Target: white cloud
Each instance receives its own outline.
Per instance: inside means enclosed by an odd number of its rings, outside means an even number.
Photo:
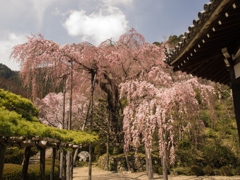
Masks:
[[[69,35],[72,36],[82,36],[82,41],[88,41],[93,44],[95,45],[99,45],[99,44],[107,39],[113,38],[113,40],[118,40],[119,37],[127,31],[128,25],[127,27],[128,21],[127,22],[126,17],[123,13],[119,8],[109,5],[104,9],[100,9],[98,13],[93,13],[89,15],[86,15],[86,12],[82,10],[80,11],[72,11],[69,17],[65,22],[63,25],[67,30]]]
[[[20,65],[17,63],[12,61],[9,61],[9,57],[12,51],[12,48],[17,45],[25,43],[27,40],[27,39],[26,35],[17,35],[14,33],[9,33],[5,36],[5,40],[1,40],[0,43],[0,63],[1,63],[8,66],[10,69],[14,70],[18,70],[21,68],[17,67]]]
[[[102,0],[103,2],[109,5],[118,5],[122,4],[123,5],[128,6],[132,4],[133,0]]]

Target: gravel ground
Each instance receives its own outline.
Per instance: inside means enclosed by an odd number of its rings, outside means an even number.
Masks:
[[[130,173],[118,173],[108,172],[100,169],[96,167],[95,166],[92,170],[92,180],[148,180],[148,178],[146,174],[146,172]],[[168,179],[171,180],[240,180],[240,176],[215,176],[190,176],[168,176]],[[75,167],[73,172],[74,180],[88,180],[88,167]],[[154,173],[154,180],[159,180],[163,179],[162,175],[158,175]]]

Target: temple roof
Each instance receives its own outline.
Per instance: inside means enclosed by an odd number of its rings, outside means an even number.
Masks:
[[[239,47],[240,43],[240,0],[210,0],[210,2],[204,5],[203,8],[204,10],[198,13],[198,19],[193,19],[193,25],[189,26],[187,31],[184,34],[184,36],[175,48],[171,49],[166,49],[165,53],[166,57],[165,62],[174,67],[174,71],[180,70],[191,74],[200,77],[210,80],[228,85],[230,81],[230,77],[228,69],[229,63],[224,55],[225,52],[235,55],[236,47]]]

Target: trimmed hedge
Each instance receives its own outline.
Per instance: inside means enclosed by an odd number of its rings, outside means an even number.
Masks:
[[[212,167],[208,165],[208,166],[205,167],[204,171],[205,175],[209,176],[212,175],[213,175],[213,171]]]
[[[239,165],[236,169],[236,173],[234,174],[239,175],[240,175],[240,168]]]
[[[191,168],[191,172],[194,176],[195,175],[199,176],[204,175],[203,169],[199,166],[195,165],[192,165]]]
[[[19,180],[21,179],[22,171],[22,167],[21,165],[13,164],[4,164],[3,179],[4,180]],[[40,175],[40,168],[39,164],[34,164],[36,165],[29,165],[28,170],[27,180],[32,180],[37,179],[35,180],[39,179]],[[47,165],[46,163],[45,170],[45,180],[49,180],[50,179],[51,169],[51,165]],[[56,166],[54,169],[54,180],[58,180],[59,176],[59,170]]]

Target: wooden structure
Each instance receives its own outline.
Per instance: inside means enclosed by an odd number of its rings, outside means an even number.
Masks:
[[[172,66],[174,71],[182,71],[192,75],[228,85],[232,88],[238,131],[240,136],[240,62],[240,0],[209,0],[211,1],[203,6],[204,10],[198,13],[198,19],[193,20],[193,25],[188,27],[188,31],[184,33],[184,36],[175,48],[165,50],[166,57],[165,62]]]
[[[80,145],[71,144],[73,143],[62,142],[56,139],[48,138],[41,138],[37,136],[35,136],[30,139],[27,139],[23,137],[0,137],[0,180],[2,180],[2,177],[4,165],[4,159],[6,148],[7,147],[9,146],[14,147],[26,147],[25,154],[25,159],[22,172],[22,180],[26,179],[29,161],[30,155],[30,148],[32,147],[36,147],[36,146],[40,148],[40,180],[44,180],[45,172],[45,150],[48,146],[53,148],[53,152],[52,163],[50,179],[53,179],[54,169],[55,163],[56,149],[62,148],[66,148],[75,149],[81,148],[85,145],[80,144]],[[65,162],[66,160],[66,155],[64,161]],[[73,163],[71,165],[73,169]]]

